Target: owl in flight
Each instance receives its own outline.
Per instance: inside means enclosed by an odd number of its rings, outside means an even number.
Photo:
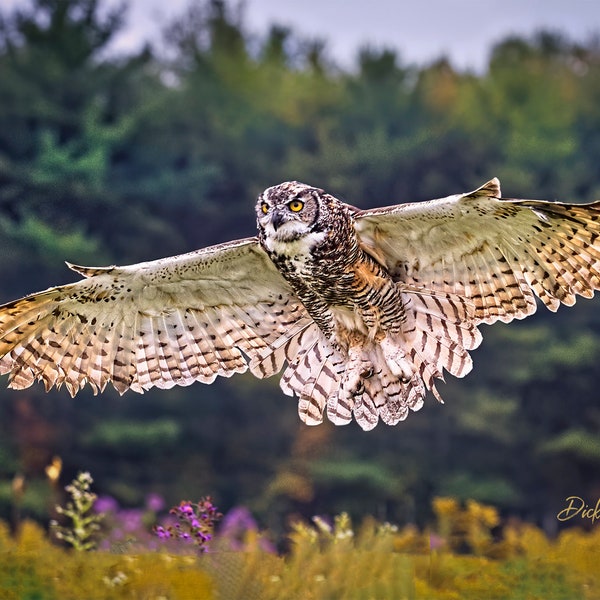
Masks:
[[[111,382],[120,393],[212,381],[217,377],[250,370],[258,378],[270,377],[287,365],[280,382],[283,393],[298,396],[300,419],[310,426],[322,422],[324,411],[333,423],[343,425],[354,419],[366,431],[380,421],[393,426],[421,407],[428,389],[441,401],[434,382],[447,372],[461,378],[473,368],[469,352],[482,341],[478,324],[524,318],[537,310],[534,294],[551,310],[575,303],[577,294],[589,298],[600,285],[600,202],[583,205],[527,200],[501,199],[497,178],[474,191],[437,200],[360,211],[321,190],[295,181],[267,188],[256,201],[258,236],[226,243],[174,257],[129,266],[92,268],[68,265],[84,279],[34,294],[0,307],[0,373],[10,375],[10,387],[22,389],[41,379],[47,388],[64,385],[73,396],[88,382],[95,393]]]

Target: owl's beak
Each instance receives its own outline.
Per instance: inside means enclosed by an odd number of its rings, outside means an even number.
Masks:
[[[281,225],[285,222],[285,218],[284,213],[276,209],[276,210],[273,211],[271,218],[271,223],[272,225],[274,230],[277,231]]]

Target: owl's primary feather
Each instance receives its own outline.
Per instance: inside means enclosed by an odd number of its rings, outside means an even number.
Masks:
[[[311,324],[311,319],[253,238],[216,246],[181,256],[123,267],[87,268],[69,265],[86,278],[76,283],[50,289],[4,305],[0,310],[0,372],[10,374],[10,387],[26,388],[37,379],[43,380],[47,389],[64,384],[72,396],[88,382],[95,391],[102,391],[110,381],[121,394],[128,389],[142,392],[153,386],[164,388],[201,381],[210,384],[218,375],[227,376],[250,369],[258,377],[270,376],[282,367],[271,362],[271,355],[277,347],[282,361],[290,357],[286,354],[289,341]]]
[[[272,187],[259,196],[257,204],[258,237],[222,244],[180,256],[123,267],[88,268],[68,265],[84,277],[78,282],[31,295],[0,307],[0,373],[9,373],[11,388],[24,388],[41,379],[47,388],[64,385],[73,396],[88,382],[96,393],[110,382],[120,392],[203,382],[249,369],[256,377],[268,377],[286,368],[280,381],[284,393],[298,396],[300,419],[309,424],[321,423],[325,411],[332,422],[343,425],[354,419],[366,430],[380,421],[394,425],[421,406],[428,389],[441,401],[434,382],[447,372],[461,378],[473,368],[469,352],[481,342],[478,324],[524,318],[536,310],[535,294],[551,310],[574,303],[577,294],[589,298],[600,285],[600,203],[577,205],[529,200],[501,200],[498,180],[493,180],[474,192],[426,202],[361,211],[339,201],[322,190],[292,181]]]

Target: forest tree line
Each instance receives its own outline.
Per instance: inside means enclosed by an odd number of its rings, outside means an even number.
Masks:
[[[444,196],[472,189],[498,175],[506,196],[582,202],[600,198],[600,46],[593,40],[575,42],[557,33],[542,32],[531,37],[509,37],[492,48],[486,71],[479,73],[459,71],[445,57],[426,65],[407,64],[396,51],[374,45],[360,50],[352,69],[341,69],[328,57],[326,41],[306,39],[276,24],[263,36],[248,31],[238,4],[216,0],[191,2],[186,12],[164,27],[164,40],[125,57],[110,51],[110,44],[125,24],[125,9],[109,10],[98,0],[33,0],[31,7],[0,13],[0,300],[76,279],[62,261],[91,265],[133,263],[254,234],[253,198],[264,188],[292,178],[316,185],[361,208]],[[280,530],[289,514],[309,515],[347,510],[357,516],[368,514],[400,523],[427,521],[431,496],[448,495],[496,504],[503,511],[552,526],[566,496],[578,495],[594,501],[600,494],[600,398],[597,390],[600,319],[598,301],[579,301],[575,309],[541,313],[523,323],[483,327],[484,347],[474,353],[475,371],[465,380],[447,382],[443,407],[430,398],[423,409],[395,428],[380,426],[368,435],[355,426],[308,428],[298,422],[295,401],[280,394],[276,379],[262,383],[244,375],[214,384],[120,397],[112,391],[95,398],[84,392],[73,401],[64,390],[45,395],[41,385],[19,392],[0,390],[0,516],[11,512],[13,475],[23,472],[29,484],[23,510],[41,518],[49,503],[43,469],[55,453],[64,459],[66,477],[80,469],[91,470],[99,489],[126,504],[140,504],[148,491],[160,492],[170,501],[211,494],[223,508],[247,505],[265,525]]]

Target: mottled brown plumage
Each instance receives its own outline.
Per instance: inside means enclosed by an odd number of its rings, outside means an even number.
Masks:
[[[332,422],[343,425],[354,419],[366,430],[380,421],[394,425],[421,406],[428,389],[441,401],[434,382],[447,372],[461,378],[473,368],[469,352],[482,341],[477,325],[526,317],[536,310],[535,294],[553,312],[562,303],[572,306],[577,295],[591,297],[600,286],[600,203],[577,205],[538,201],[501,199],[497,179],[473,192],[432,201],[359,211],[317,188],[291,181],[265,190],[257,202],[258,237],[223,244],[175,257],[124,267],[89,268],[68,265],[83,276],[81,281],[34,294],[0,307],[0,372],[9,374],[11,387],[22,389],[41,379],[47,388],[64,385],[73,396],[88,382],[96,393],[111,383],[120,392],[203,382],[249,369],[256,377],[268,377],[286,368],[280,381],[284,393],[298,396],[300,419],[309,424],[321,423],[325,411]]]

